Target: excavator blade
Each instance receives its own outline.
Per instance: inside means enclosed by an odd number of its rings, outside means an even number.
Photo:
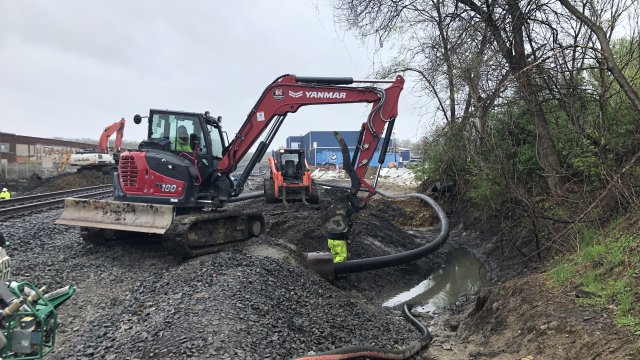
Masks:
[[[118,230],[156,234],[164,234],[171,225],[174,217],[174,207],[170,205],[160,205],[113,201],[70,198],[66,198],[64,210],[61,216],[55,223],[60,224],[93,228]]]

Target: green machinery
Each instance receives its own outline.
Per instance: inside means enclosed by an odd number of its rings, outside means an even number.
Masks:
[[[67,286],[51,292],[46,292],[46,286],[39,289],[27,282],[9,282],[11,260],[0,246],[0,360],[16,359],[41,359],[53,350],[55,345],[58,322],[57,308],[73,296],[76,290],[73,286]]]

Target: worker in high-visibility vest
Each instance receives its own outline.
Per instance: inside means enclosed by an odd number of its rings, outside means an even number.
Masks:
[[[0,191],[0,200],[7,200],[11,198],[11,195],[7,188],[3,188],[2,191],[1,193]]]
[[[186,127],[182,125],[178,127],[178,133],[177,135],[175,148],[176,151],[193,152],[193,151],[189,143],[189,134]]]
[[[348,232],[350,223],[349,212],[346,206],[335,205],[330,211],[330,216],[325,225],[327,231],[328,245],[333,257],[333,262],[336,263],[347,261],[347,248]]]

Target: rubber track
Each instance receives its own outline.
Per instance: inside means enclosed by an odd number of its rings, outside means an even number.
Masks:
[[[195,214],[177,215],[172,224],[163,236],[163,245],[170,251],[180,257],[188,258],[217,252],[240,241],[247,240],[253,237],[248,230],[250,220],[255,219],[261,221],[261,234],[264,230],[264,216],[259,212],[247,212],[235,210],[222,210]],[[201,228],[195,229],[194,226],[209,222],[208,228]],[[244,221],[238,227],[237,220]],[[231,224],[236,226],[227,227]]]

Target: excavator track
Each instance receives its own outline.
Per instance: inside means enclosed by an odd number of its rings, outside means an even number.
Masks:
[[[263,233],[265,226],[264,216],[258,212],[248,212],[232,210],[223,210],[221,211],[213,211],[194,214],[176,215],[171,225],[162,237],[163,245],[176,256],[184,258],[189,258],[217,252],[235,243],[258,236]]]
[[[169,227],[163,235],[157,234],[105,229],[81,227],[81,236],[86,242],[103,245],[110,241],[125,240],[140,242],[162,242],[163,246],[173,255],[179,258],[190,258],[220,251],[229,246],[248,239],[258,236],[263,233],[265,226],[264,216],[258,212],[248,212],[233,210],[221,210],[179,215],[175,216]]]

